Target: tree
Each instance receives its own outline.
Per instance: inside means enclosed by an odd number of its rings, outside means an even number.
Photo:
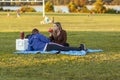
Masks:
[[[80,6],[80,0],[74,0],[74,3],[78,6]]]
[[[69,10],[69,12],[76,12],[77,8],[77,5],[72,1],[71,1],[68,6]]]
[[[85,7],[86,1],[87,0],[80,0],[79,3],[79,5],[83,7],[84,5]]]
[[[72,0],[49,0],[55,5],[65,5],[70,4],[68,3]]]
[[[35,12],[37,11],[33,8],[28,6],[22,6],[20,10],[20,11],[24,13],[25,12]]]
[[[97,13],[105,13],[106,11],[106,7],[104,6],[104,2],[101,0],[97,0],[94,4],[94,9],[93,10]]]
[[[54,7],[51,1],[47,1],[45,5],[45,11],[48,12],[54,12]]]
[[[71,0],[64,0],[64,5],[68,4],[70,1]]]
[[[86,6],[84,5],[80,10],[81,13],[89,13],[90,12]]]
[[[113,4],[120,5],[120,0],[113,0],[112,3]]]

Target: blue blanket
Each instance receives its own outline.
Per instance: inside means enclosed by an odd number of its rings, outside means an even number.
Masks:
[[[100,52],[104,51],[100,49],[89,49],[86,51],[83,50],[79,51],[60,51],[60,54],[75,55],[78,56],[83,56],[87,54],[88,53]],[[14,53],[21,54],[35,54],[39,53],[44,54],[54,54],[58,52],[59,51],[52,50],[54,51],[18,51]]]

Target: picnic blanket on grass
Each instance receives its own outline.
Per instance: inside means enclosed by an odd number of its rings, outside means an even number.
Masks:
[[[60,51],[60,52],[55,50],[51,51],[18,51],[14,53],[19,54],[39,54],[37,53],[44,54],[57,54],[55,53],[59,52],[59,54],[65,54],[70,55],[83,56],[87,54],[88,53],[102,52],[104,51],[100,49],[87,49],[85,52],[84,50],[78,51]]]

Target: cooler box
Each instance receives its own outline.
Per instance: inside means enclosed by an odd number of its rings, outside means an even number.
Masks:
[[[16,39],[16,50],[21,50],[22,51],[27,50],[28,46],[28,39]]]

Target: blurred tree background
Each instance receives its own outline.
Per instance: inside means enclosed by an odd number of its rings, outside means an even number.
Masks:
[[[76,5],[81,5],[82,7],[85,3],[87,5],[91,4],[91,5],[98,0],[45,0],[47,3],[47,1],[51,1],[54,5],[67,5],[72,1],[74,1]],[[40,2],[0,2],[0,6],[17,6],[30,5],[42,5],[42,3]],[[104,3],[108,5],[120,5],[120,0],[103,0]]]
[[[113,5],[111,6],[116,5],[120,5],[120,0],[45,0],[45,11],[48,12],[54,12],[54,6],[62,6],[60,5],[65,6],[67,6],[69,11],[69,12],[74,13],[120,13],[120,12],[118,12],[115,10],[110,8],[106,8],[105,5]],[[35,10],[33,8],[29,7],[23,7],[26,6],[35,6],[39,5],[37,6],[42,6],[42,2],[0,2],[0,11],[3,11],[2,6],[22,6],[22,7],[21,11],[24,12],[35,12]],[[87,6],[88,5],[94,6],[90,11],[87,7]],[[63,12],[59,10],[58,12]],[[8,11],[10,10],[5,10]]]

